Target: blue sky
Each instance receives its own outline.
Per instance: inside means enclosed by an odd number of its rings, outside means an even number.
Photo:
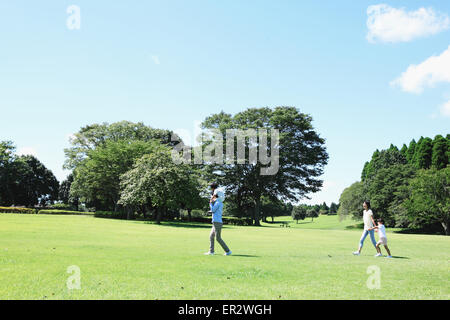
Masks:
[[[419,65],[432,56],[440,56],[450,46],[450,31],[447,24],[437,31],[425,23],[424,30],[407,30],[381,18],[377,26],[380,39],[368,41],[367,8],[382,3],[405,12],[413,12],[423,7],[441,15],[450,15],[450,2],[446,1],[236,1],[18,1],[0,2],[0,107],[1,115],[0,140],[13,140],[21,153],[33,153],[62,180],[68,173],[62,169],[64,158],[63,149],[69,146],[68,137],[86,124],[124,120],[137,121],[159,128],[193,130],[195,122],[220,111],[236,113],[250,107],[289,105],[313,116],[315,129],[325,138],[330,158],[324,174],[325,186],[323,191],[313,195],[312,203],[337,201],[343,189],[358,179],[363,166],[375,149],[387,148],[392,143],[400,146],[414,138],[449,133],[450,116],[439,109],[450,100],[450,89],[444,57],[441,71],[427,71],[427,64],[399,86],[389,84],[413,65]],[[71,4],[80,7],[80,30],[70,30],[65,23],[70,15],[66,11]],[[420,92],[404,90],[408,83],[421,76],[420,81],[432,78],[437,80],[428,85],[419,82]]]

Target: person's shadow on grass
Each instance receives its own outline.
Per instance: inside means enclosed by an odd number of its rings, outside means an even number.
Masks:
[[[258,256],[252,255],[240,254],[233,254],[230,256],[241,257],[260,257]]]

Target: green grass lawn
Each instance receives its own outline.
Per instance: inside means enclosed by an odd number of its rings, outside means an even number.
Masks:
[[[410,235],[388,232],[389,243],[394,259],[374,258],[375,251],[368,240],[361,256],[352,256],[362,231],[345,228],[356,223],[350,220],[339,223],[337,216],[322,216],[310,223],[308,219],[297,224],[288,217],[277,218],[278,221],[290,221],[291,228],[282,228],[277,224],[265,224],[261,227],[224,226],[223,237],[233,251],[233,256],[223,256],[219,245],[216,256],[203,256],[208,249],[209,226],[200,224],[166,223],[160,226],[145,222],[101,219],[88,216],[59,216],[0,214],[0,299],[450,299],[449,277],[450,237],[425,235]],[[68,276],[67,267],[77,265],[81,270],[81,290],[67,290],[66,283]],[[370,289],[366,286],[368,266],[378,266],[381,271],[381,289]]]

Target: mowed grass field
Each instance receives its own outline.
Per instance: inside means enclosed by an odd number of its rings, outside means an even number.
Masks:
[[[295,299],[450,299],[449,271],[450,249],[450,237],[388,233],[389,246],[395,259],[374,258],[375,250],[367,239],[361,257],[350,254],[357,248],[361,230],[346,230],[347,226],[356,224],[350,220],[339,222],[337,216],[321,216],[312,222],[308,219],[297,224],[288,217],[277,218],[277,221],[289,221],[291,228],[281,228],[278,223],[254,227],[224,226],[223,237],[234,253],[226,257],[217,243],[216,256],[203,256],[208,249],[209,224],[165,223],[161,226],[144,222],[101,219],[88,216],[61,216],[0,214],[0,299]],[[74,265],[81,269],[81,289],[69,290],[66,285],[69,274],[67,268]],[[366,284],[369,266],[379,266],[381,289],[369,289]]]

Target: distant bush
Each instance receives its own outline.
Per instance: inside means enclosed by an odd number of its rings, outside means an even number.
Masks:
[[[247,218],[229,217],[225,217],[222,219],[224,224],[229,224],[243,226],[249,226],[253,225],[253,221],[251,218]]]
[[[203,217],[197,216],[193,216],[190,221],[191,222],[207,223],[211,223],[211,217],[201,216]],[[182,219],[186,221],[187,221],[187,218]]]
[[[194,217],[204,217],[205,213],[205,211],[208,211],[206,210],[195,209],[191,211],[191,216]]]
[[[38,212],[36,211],[38,210],[29,208],[11,207],[0,207],[0,213],[9,213],[28,214],[35,214]]]
[[[94,217],[102,218],[117,219],[126,219],[127,216],[126,213],[117,212],[107,211],[97,211],[94,213]]]
[[[39,210],[38,214],[45,214],[62,215],[84,215],[89,213],[76,211],[60,210]]]
[[[61,203],[57,203],[50,206],[49,209],[61,210],[70,211],[78,211],[76,207],[72,205],[68,204]]]

